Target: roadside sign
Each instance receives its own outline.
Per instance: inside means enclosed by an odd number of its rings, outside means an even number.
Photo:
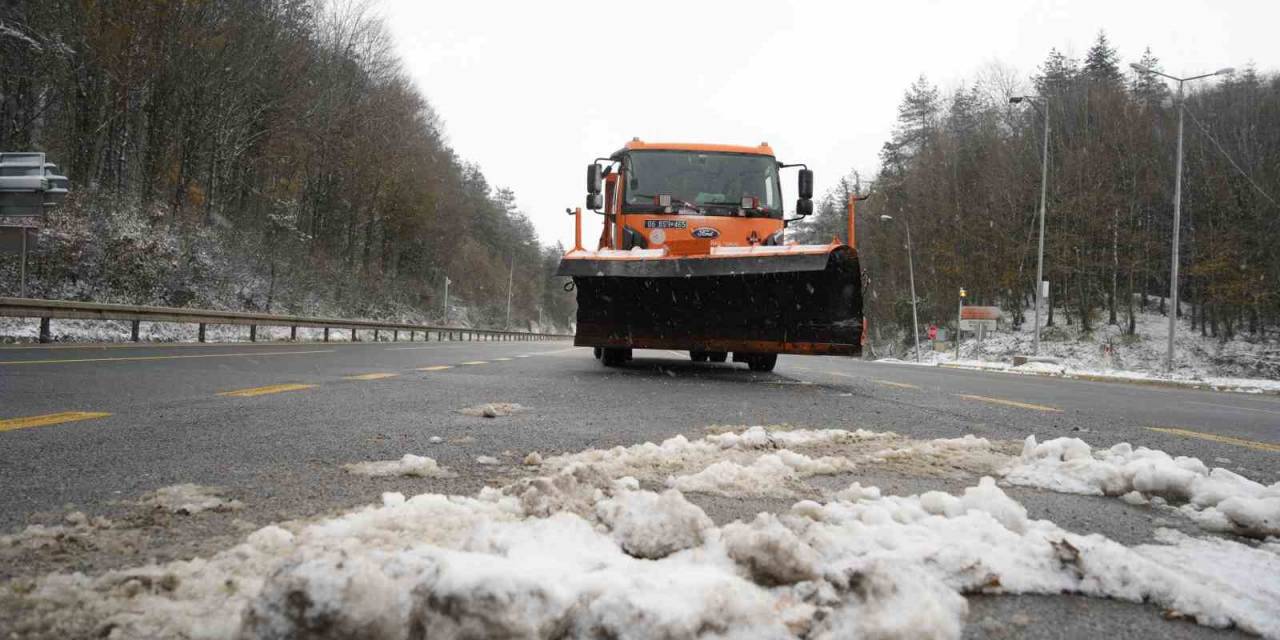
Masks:
[[[961,310],[960,320],[998,320],[1001,316],[1001,312],[999,307],[989,306],[966,306]]]
[[[997,329],[998,320],[992,319],[960,319],[960,330],[977,332],[981,329],[987,331],[993,331]]]
[[[1049,280],[1042,280],[1041,284],[1039,296],[1042,298],[1048,297],[1049,293]]]

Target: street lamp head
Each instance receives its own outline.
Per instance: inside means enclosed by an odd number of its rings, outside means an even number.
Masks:
[[[1235,72],[1235,69],[1232,67],[1227,67],[1220,69],[1213,74],[1215,75],[1227,75]]]
[[[1135,63],[1131,63],[1129,66],[1136,71],[1143,72],[1150,72],[1150,69],[1142,65]]]
[[[886,221],[893,220],[893,216],[885,214],[883,214],[879,216],[882,221]]]
[[[1024,101],[1026,97],[1020,96],[1009,97],[1009,104],[1018,104]]]

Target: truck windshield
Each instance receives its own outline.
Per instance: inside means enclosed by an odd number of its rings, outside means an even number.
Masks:
[[[776,160],[769,156],[715,152],[661,151],[632,151],[623,162],[627,181],[624,198],[624,211],[651,212],[656,210],[655,195],[666,194],[672,196],[674,213],[692,213],[691,208],[704,215],[735,215],[744,197],[749,196],[757,199],[758,207],[747,214],[771,217],[782,217],[781,197]]]

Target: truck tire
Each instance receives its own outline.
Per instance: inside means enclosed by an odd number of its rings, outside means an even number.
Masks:
[[[722,363],[726,362],[728,356],[728,352],[708,352],[708,358],[710,362],[718,363]]]
[[[602,354],[602,362],[607,367],[617,367],[621,366],[631,359],[632,355],[631,349],[621,348],[604,348]]]
[[[593,354],[594,358],[598,360],[602,358],[602,353],[603,349],[600,347],[593,347]]]
[[[708,352],[695,350],[691,350],[689,352],[691,361],[696,362],[706,362],[709,356]]]
[[[767,354],[760,353],[756,354],[752,354],[748,361],[748,365],[751,371],[764,372],[768,372],[773,370],[776,364],[777,358],[777,354]]]

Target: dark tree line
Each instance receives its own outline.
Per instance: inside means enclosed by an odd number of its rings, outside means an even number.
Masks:
[[[130,257],[104,254],[131,250],[94,239],[119,234],[112,222],[139,211],[147,226],[143,234],[170,238],[175,246],[165,255],[176,265],[157,282],[130,295],[181,303],[201,248],[227,253],[255,275],[239,295],[245,306],[277,309],[322,299],[357,313],[376,311],[386,299],[420,310],[441,310],[444,276],[454,280],[449,297],[481,313],[479,321],[499,325],[505,316],[508,279],[514,261],[513,325],[537,318],[541,306],[547,318],[565,327],[572,312],[572,299],[550,275],[561,251],[539,245],[529,219],[517,209],[514,193],[491,186],[479,168],[460,159],[447,144],[438,115],[402,71],[382,24],[357,5],[306,0],[227,0],[219,2],[103,2],[18,0],[0,5],[0,147],[4,150],[44,150],[72,180],[72,196],[63,215],[89,226],[93,233],[52,235],[49,261],[35,265],[48,290],[58,290],[49,279],[87,278],[73,254],[97,252],[105,266]],[[59,246],[70,235],[96,247]],[[85,295],[121,296],[119,291],[82,290]]]
[[[954,317],[958,288],[968,289],[971,303],[1003,306],[1015,323],[1026,322],[1034,299],[1038,207],[1041,177],[1042,115],[1026,104],[1011,105],[1008,98],[1028,92],[1042,97],[1051,117],[1044,277],[1051,282],[1046,322],[1075,324],[1086,333],[1108,323],[1134,333],[1136,307],[1164,312],[1169,285],[1177,112],[1171,84],[1154,74],[1133,71],[1101,33],[1082,61],[1052,50],[1027,88],[1007,70],[993,65],[977,81],[946,96],[922,77],[905,92],[895,133],[881,151],[881,166],[873,181],[846,177],[818,203],[818,215],[802,227],[802,236],[824,240],[842,234],[845,198],[850,191],[872,194],[859,209],[859,251],[872,284],[867,303],[872,322],[896,324],[909,334],[911,323],[903,222],[911,225],[922,322],[945,323]],[[1273,199],[1280,198],[1280,77],[1246,68],[1214,80],[1187,84],[1180,253],[1180,317],[1201,334],[1226,338],[1242,334],[1262,336],[1280,324],[1280,205]],[[1162,71],[1150,49],[1137,62]]]

